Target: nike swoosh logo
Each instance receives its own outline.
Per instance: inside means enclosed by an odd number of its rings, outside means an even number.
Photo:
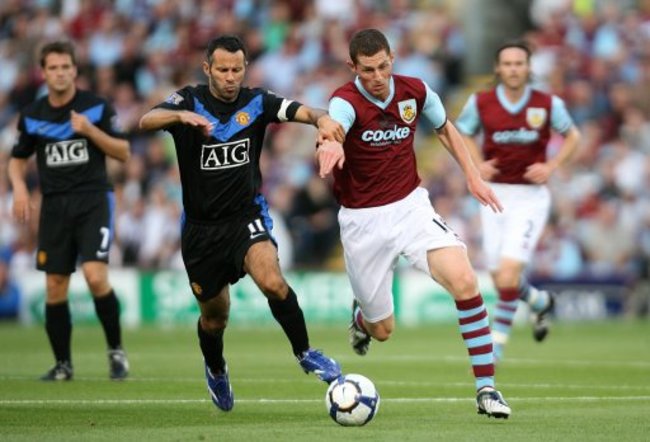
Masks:
[[[97,251],[96,255],[98,259],[103,259],[107,257],[108,255],[108,251]]]
[[[250,239],[254,239],[263,235],[265,235],[266,232],[260,232],[262,233],[258,233],[250,235]]]

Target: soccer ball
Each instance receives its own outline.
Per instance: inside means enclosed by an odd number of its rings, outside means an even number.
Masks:
[[[380,401],[379,395],[372,381],[365,377],[359,374],[348,374],[342,376],[330,383],[325,396],[325,403],[329,414],[334,421],[343,426],[361,426],[366,424],[375,416],[379,409]]]

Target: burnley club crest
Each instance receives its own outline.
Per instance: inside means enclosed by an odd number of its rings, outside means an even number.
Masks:
[[[545,108],[529,107],[531,108],[527,108],[526,117],[526,121],[529,126],[534,129],[539,129],[545,124],[547,117],[547,112]]]
[[[417,114],[416,99],[409,99],[402,101],[398,102],[398,106],[400,114],[401,119],[405,122],[409,124],[413,122]]]

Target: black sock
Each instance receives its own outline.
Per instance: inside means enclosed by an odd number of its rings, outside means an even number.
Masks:
[[[201,325],[201,319],[199,318],[197,329],[199,340],[201,350],[207,365],[213,373],[221,373],[225,368],[225,361],[223,357],[223,339],[224,329],[219,330],[216,334],[210,334],[204,330]]]
[[[293,353],[298,357],[305,351],[309,349],[309,340],[306,325],[303,314],[298,302],[295,292],[289,286],[289,292],[286,299],[282,301],[269,299],[268,304],[275,319],[280,324],[291,344]]]
[[[45,309],[45,327],[55,358],[57,362],[68,362],[71,366],[71,343],[72,325],[68,302],[54,304],[46,304]]]
[[[103,327],[107,344],[110,349],[116,349],[121,348],[121,329],[119,320],[120,310],[119,300],[112,289],[108,295],[101,297],[93,297],[96,313]]]

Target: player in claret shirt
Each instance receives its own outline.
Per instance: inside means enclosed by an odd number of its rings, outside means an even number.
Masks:
[[[72,379],[71,340],[72,326],[68,303],[68,291],[70,276],[79,260],[86,280],[93,297],[96,311],[104,330],[108,348],[110,379],[123,379],[128,376],[129,365],[122,345],[119,318],[119,302],[108,280],[108,259],[113,233],[114,197],[107,175],[105,161],[106,156],[125,162],[130,154],[129,144],[114,126],[115,112],[105,100],[87,91],[78,90],[75,85],[77,73],[74,50],[71,42],[51,42],[42,47],[40,62],[49,94],[29,105],[21,112],[18,125],[20,135],[13,149],[9,167],[14,199],[13,210],[15,218],[20,222],[28,222],[30,215],[29,194],[25,179],[28,158],[35,153],[43,198],[40,213],[38,240],[37,268],[46,272],[45,328],[57,363],[40,379],[51,381]]]
[[[525,266],[530,262],[549,215],[551,203],[550,193],[546,184],[553,171],[566,161],[576,148],[580,135],[560,98],[534,89],[529,85],[531,52],[524,42],[507,42],[495,52],[495,72],[498,82],[497,87],[471,95],[457,121],[457,125],[465,140],[484,179],[492,182],[492,187],[506,209],[502,214],[481,209],[483,232],[483,249],[499,298],[493,317],[493,334],[496,360],[503,358],[503,349],[509,338],[515,313],[520,299],[528,304],[535,317],[533,335],[536,340],[542,342],[548,333],[547,315],[554,306],[553,293],[538,289],[529,284],[524,274]],[[552,130],[564,135],[564,141],[554,158],[547,158],[547,146]],[[478,146],[474,137],[481,131],[483,135],[482,150]]]
[[[474,165],[459,133],[448,119],[439,97],[420,79],[392,74],[393,56],[385,36],[379,30],[367,29],[354,34],[349,46],[349,65],[357,78],[337,89],[330,101],[329,112],[333,119],[341,123],[346,132],[344,144],[328,141],[320,144],[317,153],[321,177],[333,171],[335,196],[340,204],[339,220],[346,268],[354,292],[353,315],[349,330],[351,347],[358,354],[365,355],[372,339],[384,341],[389,338],[395,326],[392,290],[394,272],[399,256],[404,256],[413,266],[429,275],[443,286],[455,299],[462,334],[469,353],[476,382],[478,412],[506,419],[512,411],[495,386],[492,342],[486,310],[464,244],[432,207],[427,190],[419,186],[413,142],[418,119],[423,116],[432,122],[441,141],[457,161],[466,176],[469,190],[480,202],[495,211],[501,211],[501,205]]]

